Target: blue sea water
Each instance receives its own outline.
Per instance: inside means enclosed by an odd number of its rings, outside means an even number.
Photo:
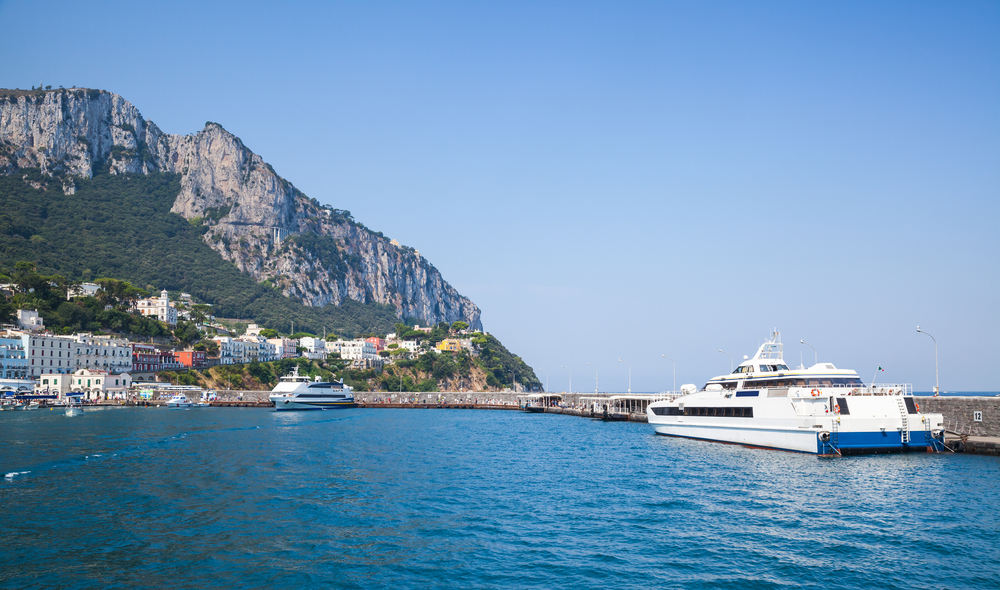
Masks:
[[[0,412],[0,587],[5,588],[783,588],[999,588],[1000,582],[1000,458],[955,454],[919,454],[832,459],[655,436],[648,425],[503,411],[358,409],[328,412],[284,413],[253,409],[125,409],[96,410],[74,418],[57,411]]]

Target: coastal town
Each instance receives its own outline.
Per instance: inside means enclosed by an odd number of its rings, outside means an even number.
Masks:
[[[157,296],[138,299],[129,304],[131,312],[158,321],[169,330],[177,328],[179,321],[192,322],[202,337],[184,346],[177,339],[147,338],[141,341],[127,335],[85,332],[58,335],[49,329],[37,310],[16,309],[16,324],[5,325],[0,332],[0,397],[23,397],[27,395],[59,399],[74,393],[89,401],[101,401],[135,399],[138,388],[155,388],[165,371],[205,370],[218,365],[242,365],[301,358],[319,361],[337,359],[350,369],[382,371],[387,366],[425,354],[453,354],[464,351],[473,356],[479,354],[475,341],[484,342],[487,333],[467,330],[469,324],[460,321],[435,327],[397,324],[398,332],[347,339],[335,335],[281,334],[249,322],[223,322],[204,312],[210,305],[193,303],[190,294],[181,293],[175,302],[164,289]],[[67,299],[97,296],[102,287],[94,283],[82,283],[67,289]],[[12,285],[0,285],[0,290],[10,290]]]

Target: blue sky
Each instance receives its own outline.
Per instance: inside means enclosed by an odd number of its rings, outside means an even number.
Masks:
[[[602,391],[626,390],[630,363],[633,391],[658,391],[671,386],[670,356],[677,361],[677,383],[702,382],[729,369],[729,357],[752,353],[773,326],[782,332],[789,364],[813,357],[801,338],[818,347],[820,360],[857,370],[867,382],[879,363],[887,370],[879,378],[929,389],[934,383],[934,342],[914,330],[918,323],[938,339],[943,390],[1000,390],[994,369],[1000,361],[1000,4],[993,2],[531,2],[319,2],[280,3],[0,1],[0,87],[83,86],[117,91],[168,133],[195,133],[209,120],[221,123],[311,198],[352,211],[356,219],[425,254],[454,286],[482,307],[484,325],[559,390],[593,390],[596,364]]]

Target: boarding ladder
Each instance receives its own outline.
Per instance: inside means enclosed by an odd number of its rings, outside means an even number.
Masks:
[[[951,452],[955,452],[946,446],[943,441],[933,438],[932,434],[930,421],[925,416],[921,416],[924,426],[925,440],[927,441],[929,448],[936,452],[942,452],[946,450]]]
[[[839,446],[839,434],[840,418],[839,416],[835,416],[832,422],[829,445],[836,454],[842,456]]]
[[[910,440],[910,434],[908,424],[908,412],[904,400],[902,396],[896,396],[896,400],[901,414],[901,420],[902,424],[901,433],[901,440],[902,444],[909,444]]]

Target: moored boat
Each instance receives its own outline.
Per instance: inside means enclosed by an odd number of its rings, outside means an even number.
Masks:
[[[290,374],[280,378],[269,398],[277,411],[298,410],[317,410],[351,408],[356,406],[351,387],[341,382],[321,382],[318,376],[313,380],[304,375],[299,375],[297,365]]]
[[[866,387],[855,371],[836,368],[832,363],[818,363],[808,368],[792,370],[785,366],[780,335],[775,331],[769,341],[761,345],[754,357],[743,362],[731,374],[711,378],[700,391],[689,385],[684,387],[689,393],[673,400],[653,403],[647,407],[647,418],[658,434],[825,455],[863,454],[943,450],[943,415],[922,413],[913,396],[911,384],[872,384]]]
[[[172,408],[189,408],[193,406],[193,403],[183,394],[178,393],[173,396],[167,401],[166,406]]]

